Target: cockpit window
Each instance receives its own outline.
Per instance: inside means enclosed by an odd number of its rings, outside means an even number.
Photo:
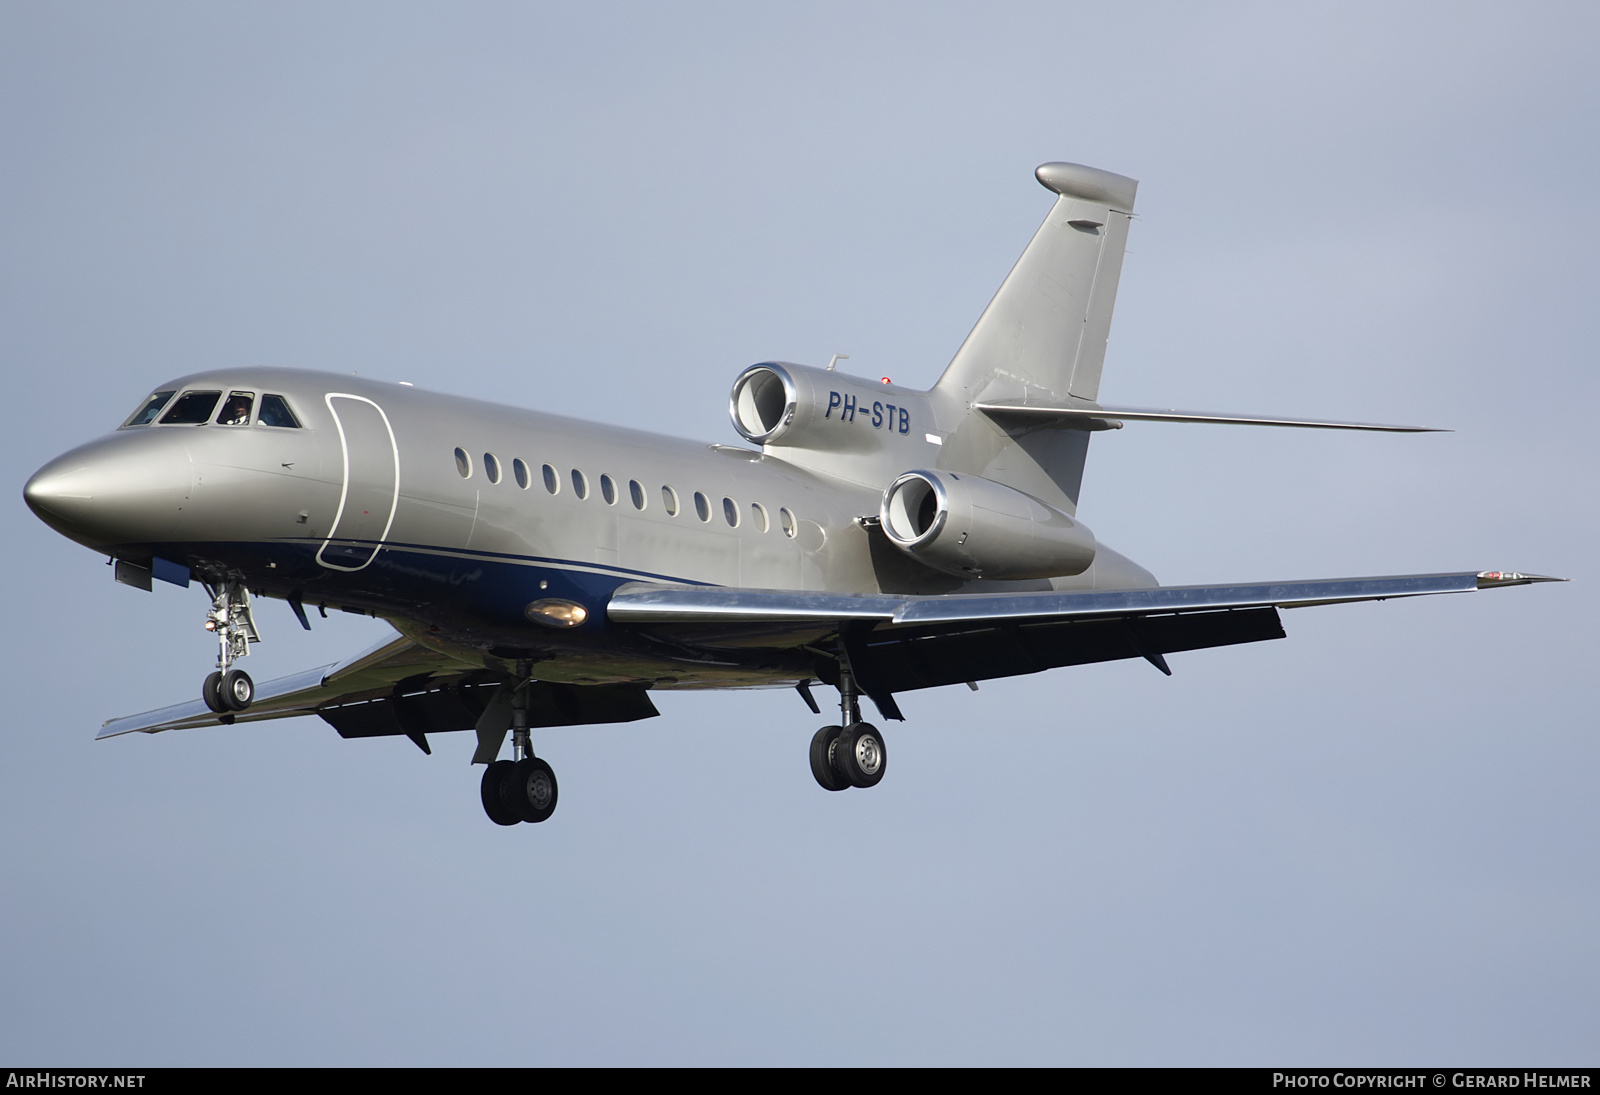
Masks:
[[[286,428],[300,428],[300,424],[283,397],[279,395],[267,394],[262,397],[258,421],[261,425]]]
[[[162,424],[204,424],[210,420],[222,393],[218,391],[192,391],[183,393],[160,420]]]
[[[175,393],[174,389],[154,393],[147,398],[137,411],[124,422],[124,427],[139,426],[144,426],[151,423]]]
[[[254,400],[253,392],[231,392],[225,401],[216,421],[220,425],[245,425],[249,423]]]

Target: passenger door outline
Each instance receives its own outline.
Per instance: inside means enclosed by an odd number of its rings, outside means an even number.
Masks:
[[[350,572],[358,571],[370,565],[390,531],[397,508],[399,491],[399,461],[398,446],[391,423],[383,409],[373,399],[348,393],[329,392],[324,397],[339,434],[342,458],[342,481],[339,505],[330,531],[316,557],[316,561],[326,568]],[[366,545],[332,548],[335,554],[344,553],[346,562],[331,561],[328,551],[342,531],[348,539],[352,530],[346,527],[345,512],[351,493],[351,439],[335,403],[335,399],[344,399],[366,404],[376,411],[386,432],[392,457],[392,487],[389,491],[389,510],[382,529],[369,549]],[[362,532],[368,531],[359,520],[347,523]],[[350,426],[355,427],[359,419],[352,417]],[[358,483],[358,489],[373,489]],[[374,522],[365,522],[371,528]],[[381,483],[376,489],[383,489]]]

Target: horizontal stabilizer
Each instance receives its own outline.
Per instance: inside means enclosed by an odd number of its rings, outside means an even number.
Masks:
[[[1086,401],[1078,404],[1043,404],[1023,401],[985,400],[974,406],[992,418],[1019,420],[1040,424],[1056,424],[1064,427],[1097,430],[1119,428],[1122,421],[1180,422],[1410,433],[1451,431],[1438,428],[1243,414],[1221,414],[1181,410],[1106,406]]]
[[[939,596],[862,595],[697,587],[623,586],[609,603],[606,614],[617,623],[728,624],[742,623],[875,621],[890,625],[974,623],[995,620],[1107,618],[1259,607],[1284,608],[1460,592],[1561,579],[1499,571],[1474,572],[1223,585],[1158,587],[1120,590],[1043,591],[1008,594],[955,594]]]

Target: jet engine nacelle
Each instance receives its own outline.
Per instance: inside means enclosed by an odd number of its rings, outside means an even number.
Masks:
[[[941,471],[914,470],[901,475],[886,490],[879,510],[882,530],[896,547],[934,569],[957,576],[1016,579],[1077,575],[1089,568],[1096,555],[1096,539],[1090,530],[1072,517],[1020,491],[977,476]]]
[[[729,408],[735,426],[744,439],[764,447],[785,447],[823,452],[860,453],[885,451],[913,441],[920,443],[932,425],[927,407],[927,394],[886,383],[876,383],[839,372],[789,363],[769,362],[749,367],[734,381]]]

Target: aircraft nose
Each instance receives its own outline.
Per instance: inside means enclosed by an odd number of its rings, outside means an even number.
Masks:
[[[81,522],[92,510],[96,492],[93,474],[82,462],[59,459],[45,465],[29,479],[24,488],[24,499],[31,510],[46,523],[58,528],[61,523],[75,524]]]
[[[187,503],[192,481],[189,458],[181,447],[175,452],[159,447],[126,443],[115,438],[78,448],[44,465],[26,483],[23,493],[27,505],[42,521],[62,534],[91,546],[157,540]]]

